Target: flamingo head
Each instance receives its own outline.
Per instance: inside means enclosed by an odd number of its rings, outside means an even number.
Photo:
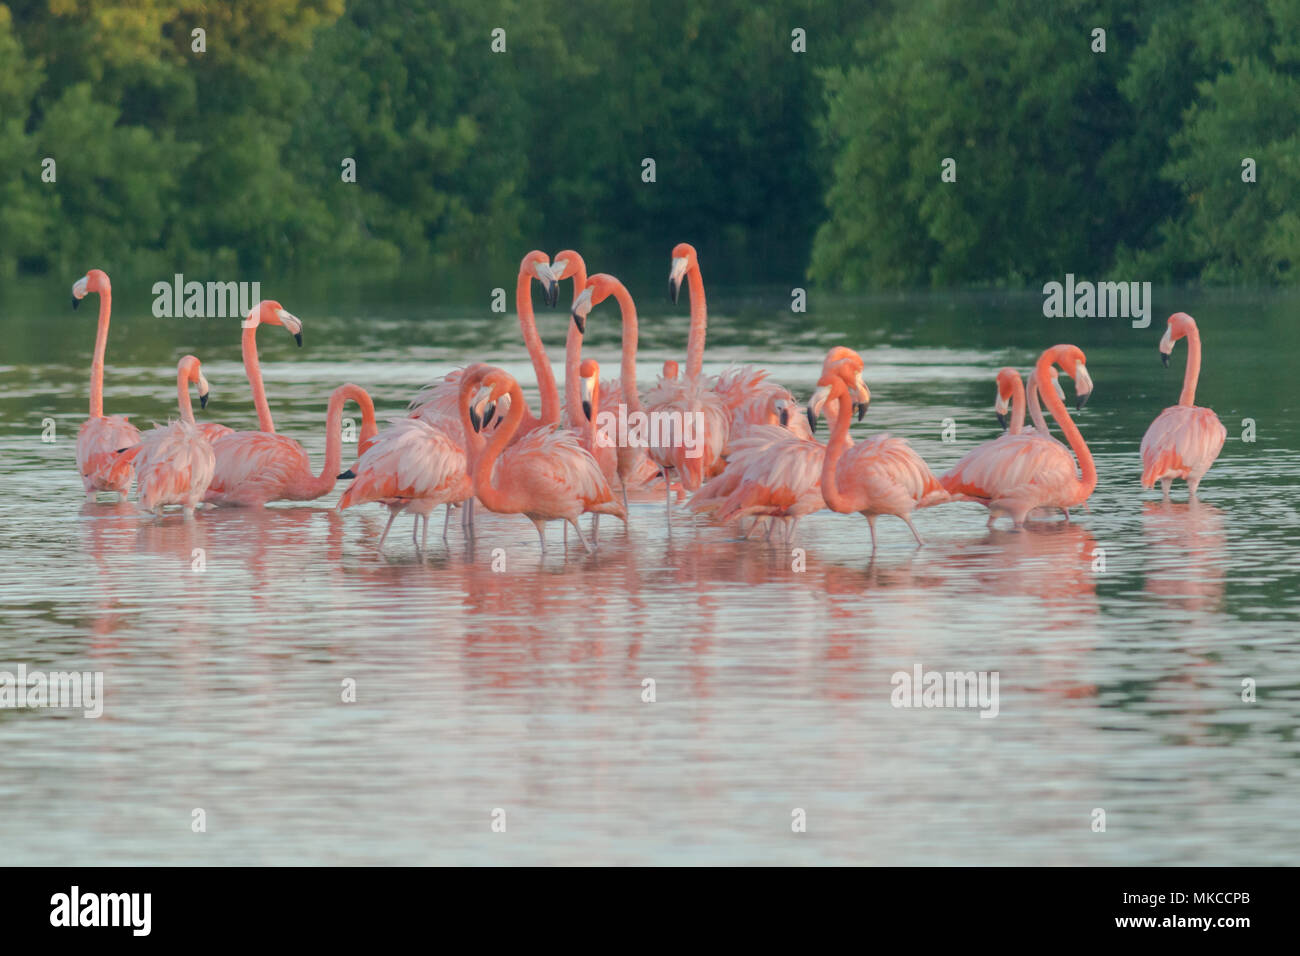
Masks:
[[[556,281],[572,278],[575,284],[575,293],[580,292],[587,283],[587,271],[585,262],[580,254],[573,250],[564,250],[553,257],[550,266]]]
[[[72,307],[76,310],[81,299],[91,292],[103,294],[111,291],[111,285],[107,274],[98,269],[92,269],[72,286]]]
[[[1158,348],[1163,366],[1169,367],[1171,355],[1174,344],[1177,340],[1186,336],[1197,327],[1195,321],[1188,313],[1179,312],[1171,315],[1167,321],[1167,327],[1159,343]]]
[[[830,400],[837,398],[841,392],[840,385],[853,397],[853,412],[861,422],[870,405],[870,393],[863,379],[863,361],[858,353],[843,347],[837,347],[828,354],[817,389],[810,398],[807,413],[810,426],[815,433],[817,420]]]
[[[1086,367],[1085,354],[1075,345],[1062,344],[1048,350],[1040,359],[1040,363],[1045,359],[1060,366],[1062,370],[1073,378],[1075,384],[1076,400],[1075,404],[1076,410],[1083,410],[1093,390],[1093,383]],[[1054,383],[1055,387],[1059,389],[1059,383]]]
[[[797,407],[784,398],[778,398],[773,403],[773,411],[777,419],[779,426],[783,428],[789,428],[791,409],[797,411]]]
[[[677,361],[669,360],[664,362],[662,373],[662,378],[670,380],[677,380],[679,373],[679,367]]]
[[[995,411],[1000,427],[1006,429],[1008,425],[1008,414],[1010,410],[1010,400],[1014,394],[1015,385],[1019,380],[1019,373],[1012,367],[1003,367],[998,371],[996,379],[997,385],[997,393],[995,403]]]
[[[596,360],[588,358],[582,361],[579,368],[579,374],[582,382],[583,398],[583,409],[588,422],[593,419],[593,404],[596,399],[599,377],[599,366]]]
[[[543,286],[545,301],[548,306],[554,307],[558,300],[558,278],[552,267],[550,258],[547,254],[538,250],[534,250],[526,255],[521,262],[520,269],[520,277],[536,278]]]
[[[678,300],[682,280],[691,269],[699,270],[696,249],[688,243],[679,243],[672,249],[669,282],[669,289],[671,301],[675,304]]]
[[[592,308],[606,299],[620,283],[613,277],[604,273],[591,276],[582,290],[575,299],[571,313],[575,325],[581,334],[585,334],[586,319]]]
[[[301,320],[284,309],[278,301],[272,300],[263,300],[253,306],[248,316],[242,323],[242,327],[246,329],[255,329],[261,324],[279,325],[287,329],[293,336],[299,348],[303,345],[302,324]]]
[[[494,403],[509,393],[512,388],[519,388],[515,379],[503,370],[493,367],[488,369],[483,373],[479,387],[489,390],[488,400]]]
[[[195,356],[186,354],[178,364],[178,372],[185,377],[186,382],[198,385],[198,395],[201,408],[206,408],[209,396],[209,385],[202,373],[200,360]]]

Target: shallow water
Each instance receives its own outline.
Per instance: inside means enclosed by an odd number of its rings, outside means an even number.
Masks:
[[[1300,842],[1295,813],[1300,676],[1296,482],[1300,433],[1289,373],[1299,298],[1158,292],[1152,328],[1137,331],[1121,320],[1045,320],[1039,296],[812,297],[808,315],[790,314],[788,290],[711,287],[710,372],[732,359],[760,363],[803,398],[813,389],[825,348],[842,342],[863,351],[873,404],[854,434],[904,434],[938,473],[995,432],[992,374],[1004,363],[1026,368],[1044,346],[1070,340],[1086,350],[1097,392],[1078,420],[1102,475],[1088,511],[1023,532],[988,530],[978,505],[951,505],[919,513],[920,550],[902,523],[885,517],[874,561],[864,519],[823,513],[801,522],[802,572],[790,548],[679,520],[670,539],[660,500],[635,501],[628,532],[606,517],[597,556],[563,550],[558,526],[544,558],[526,518],[483,514],[476,546],[434,519],[429,560],[417,562],[405,517],[380,558],[373,548],[385,516],[379,509],[332,510],[342,486],[317,503],[154,520],[119,502],[84,503],[72,451],[85,406],[95,308],[66,312],[66,282],[11,287],[1,298],[0,409],[0,668],[103,671],[104,717],[94,721],[67,710],[0,710],[0,844],[9,863],[782,863],[1291,864]],[[459,364],[484,358],[532,380],[514,319],[478,306],[433,306],[403,291],[332,300],[308,290],[276,293],[306,324],[303,350],[273,327],[258,338],[277,426],[322,462],[325,395],[343,380],[367,386],[384,416],[399,413],[417,387]],[[235,320],[154,320],[146,298],[117,289],[104,404],[142,425],[174,415],[176,358],[196,352],[213,387],[208,419],[254,428]],[[1138,487],[1138,442],[1148,422],[1178,396],[1185,348],[1165,371],[1155,354],[1164,315],[1181,307],[1199,318],[1207,349],[1198,398],[1226,423],[1230,440],[1191,507],[1180,484],[1170,505]],[[892,674],[924,670],[998,672],[1000,713],[891,707]],[[671,311],[647,285],[642,300],[642,383],[685,350],[686,306]],[[612,300],[591,316],[587,350],[617,375],[618,319]],[[542,314],[542,333],[559,367],[566,312]],[[793,809],[807,811],[807,833],[791,832]],[[1242,702],[1242,679],[1257,682],[1257,702]],[[493,808],[505,810],[506,833],[491,831]],[[191,832],[195,807],[206,811],[206,833]],[[1091,830],[1095,807],[1106,810],[1106,833]],[[41,441],[43,419],[55,419],[55,441]],[[642,702],[644,679],[655,680],[655,703]],[[1256,441],[1242,441],[1245,418],[1255,420]],[[340,700],[350,678],[357,702]]]

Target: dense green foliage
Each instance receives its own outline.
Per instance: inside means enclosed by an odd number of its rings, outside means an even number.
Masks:
[[[1063,275],[1140,270],[1140,278],[1294,282],[1300,227],[1292,199],[1300,182],[1300,0],[1245,0],[1227,12],[1214,0],[1042,4],[1029,0],[827,3],[816,0],[665,0],[629,3],[547,0],[4,0],[0,11],[0,274],[82,271],[89,265],[140,272],[302,270],[505,263],[527,248],[575,244],[614,256],[691,240],[718,259],[751,264],[751,275],[809,272],[814,279],[847,288],[1037,282]],[[1091,51],[1093,27],[1107,28],[1106,53]],[[1242,158],[1256,160],[1258,182],[1242,183]],[[956,160],[956,183],[940,181],[941,160]],[[792,29],[806,31],[806,53],[792,50]],[[644,159],[655,160],[655,182],[643,182]],[[505,52],[492,50],[495,29],[505,29]],[[347,158],[356,161],[356,182],[341,175]],[[193,29],[206,30],[204,51],[194,50]]]

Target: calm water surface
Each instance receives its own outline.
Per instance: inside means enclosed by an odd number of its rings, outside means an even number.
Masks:
[[[486,515],[474,547],[453,530],[419,563],[401,518],[382,558],[373,547],[386,515],[378,507],[335,512],[340,487],[318,503],[156,520],[118,502],[84,503],[73,458],[76,430],[84,416],[95,310],[66,311],[68,279],[0,292],[0,669],[102,670],[106,701],[101,720],[63,711],[0,710],[0,846],[8,863],[532,863],[1281,864],[1296,858],[1300,696],[1297,405],[1292,373],[1298,298],[1158,292],[1151,329],[1115,320],[1044,320],[1039,296],[813,297],[808,315],[791,315],[788,290],[711,287],[710,372],[733,360],[759,362],[803,398],[813,389],[825,348],[842,342],[862,350],[874,401],[858,436],[885,430],[907,437],[938,473],[995,432],[992,374],[1004,363],[1027,367],[1044,346],[1069,340],[1086,349],[1097,392],[1078,420],[1102,475],[1088,512],[1024,532],[987,531],[983,509],[965,503],[919,513],[920,550],[902,523],[886,517],[874,561],[864,519],[823,513],[801,523],[806,570],[794,572],[791,549],[683,521],[667,536],[661,500],[634,501],[628,533],[606,518],[598,556],[563,551],[558,526],[544,558],[526,518]],[[513,316],[434,304],[424,292],[384,288],[355,296],[267,290],[305,320],[305,348],[271,327],[259,339],[276,425],[323,461],[325,396],[344,380],[370,388],[382,416],[399,413],[414,390],[457,364],[485,358],[533,382]],[[255,428],[235,320],[155,320],[146,294],[117,288],[104,404],[143,425],[175,413],[175,360],[199,354],[213,388],[207,418]],[[1166,371],[1155,354],[1164,316],[1180,307],[1196,315],[1207,341],[1198,402],[1216,409],[1230,436],[1194,507],[1180,484],[1171,505],[1140,489],[1138,443],[1147,423],[1178,397],[1185,347]],[[891,707],[892,674],[923,669],[1000,672],[1000,715]],[[685,351],[686,309],[668,310],[659,281],[632,287],[643,307],[642,381]],[[617,375],[618,315],[611,300],[591,317],[587,351]],[[559,366],[566,314],[544,313],[542,334]],[[792,809],[807,811],[807,833],[791,833]],[[507,832],[491,832],[493,808],[506,811]],[[193,809],[206,811],[207,832],[191,832]],[[1091,831],[1094,808],[1106,810],[1106,833]],[[1243,679],[1256,681],[1257,702],[1242,702]],[[56,441],[41,442],[43,419],[54,418]],[[644,679],[656,681],[656,702],[642,702]],[[356,681],[356,703],[340,701],[346,680]],[[505,552],[506,573],[491,570],[495,548]],[[1255,442],[1242,441],[1244,418],[1255,421]]]

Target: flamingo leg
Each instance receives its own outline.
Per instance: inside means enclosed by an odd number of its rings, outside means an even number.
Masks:
[[[598,513],[593,513],[592,520],[592,526],[591,533],[593,542],[597,539],[600,514]]]
[[[567,519],[566,526],[571,523],[574,529],[587,554],[594,553],[595,548],[587,542],[582,533],[576,519]]]
[[[1161,484],[1163,492],[1163,496],[1165,500],[1169,500],[1172,483],[1172,478],[1161,478]]]
[[[909,515],[900,515],[914,535],[918,546],[923,546],[924,542]]]
[[[877,548],[877,539],[875,526],[876,516],[872,514],[866,514],[869,526],[871,537],[873,556]]]
[[[1197,477],[1187,479],[1189,491],[1189,501],[1193,501],[1197,500],[1197,490],[1201,479]]]
[[[766,543],[772,540],[772,535],[776,525],[775,519],[769,518],[768,521],[768,529],[764,539]]]
[[[672,495],[671,488],[671,484],[668,478],[668,471],[665,467],[662,472],[665,485],[666,497],[666,511],[668,530],[669,535],[671,536]]]
[[[390,508],[390,516],[383,532],[377,546],[377,550],[382,551],[384,542],[398,513],[398,509],[394,508]]]
[[[450,517],[452,510],[452,506],[449,502],[446,507],[442,537],[444,544],[448,539],[448,529]],[[427,530],[427,518],[426,520],[426,532]]]
[[[429,528],[429,515],[425,515],[423,518],[423,532],[421,542],[421,551],[427,552],[427,539]],[[444,542],[446,539],[446,523],[444,523]]]
[[[1065,523],[1069,523],[1071,519],[1068,508],[1062,506],[1061,510],[1064,516]]]
[[[542,553],[545,554],[546,550],[546,545],[544,531],[545,526],[544,521],[535,518],[534,523],[539,535],[539,539]]]
[[[627,487],[625,477],[620,474],[620,487],[625,514],[630,514],[627,491]]]

